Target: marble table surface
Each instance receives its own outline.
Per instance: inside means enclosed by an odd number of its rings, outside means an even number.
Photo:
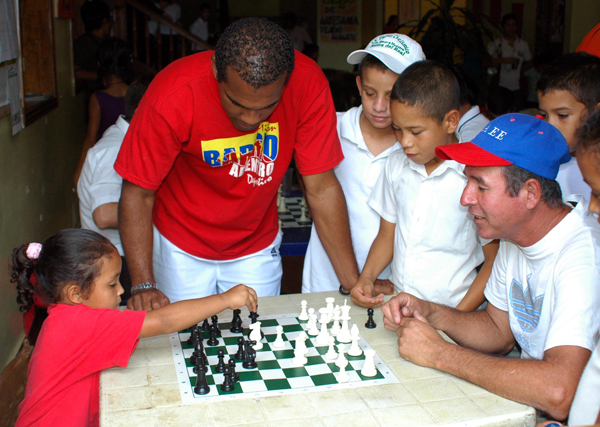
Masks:
[[[100,422],[102,426],[244,426],[248,427],[259,426],[342,426],[346,427],[395,426],[522,426],[535,427],[536,411],[531,407],[510,401],[453,376],[433,369],[420,367],[403,359],[398,353],[395,333],[384,329],[380,310],[376,310],[375,319],[378,325],[376,329],[361,328],[361,334],[399,379],[400,383],[254,399],[250,398],[219,402],[184,405],[181,400],[169,339],[166,335],[141,340],[131,358],[127,368],[114,368],[103,372],[100,381]],[[307,299],[309,307],[325,307],[325,297],[336,297],[336,304],[344,305],[344,297],[337,292],[285,295],[259,298],[259,315],[268,315],[300,313],[300,300]],[[362,325],[367,320],[366,309],[352,304],[352,322]],[[219,317],[230,318],[233,314],[227,309]]]

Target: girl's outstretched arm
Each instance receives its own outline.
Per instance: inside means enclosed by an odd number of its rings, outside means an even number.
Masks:
[[[250,311],[256,311],[257,307],[257,296],[255,291],[251,288],[244,285],[238,285],[224,293],[202,298],[181,301],[167,305],[159,309],[148,311],[138,338],[142,338],[171,333],[176,332],[189,327],[202,321],[226,309],[237,309],[243,306],[247,306]]]

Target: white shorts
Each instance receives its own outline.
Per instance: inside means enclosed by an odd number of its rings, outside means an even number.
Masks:
[[[189,254],[180,249],[169,241],[154,227],[153,268],[154,276],[159,288],[172,302],[208,296],[224,292],[241,283],[253,288],[259,297],[280,295],[282,268],[280,252],[281,236],[279,232],[273,243],[266,248],[255,253],[231,260],[217,261],[200,258]]]

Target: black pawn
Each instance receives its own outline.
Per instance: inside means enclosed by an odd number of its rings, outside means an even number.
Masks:
[[[218,362],[216,366],[215,367],[215,371],[218,373],[223,373],[224,371],[225,365],[226,367],[224,360],[224,350],[220,349],[219,349],[217,354],[218,356]]]
[[[191,331],[191,334],[187,341],[188,344],[191,345],[195,345],[196,335],[196,330],[197,326],[194,326]]]
[[[244,343],[244,339],[243,337],[239,337],[237,340],[238,345],[238,349],[235,355],[235,358],[239,360],[244,360],[245,358]]]
[[[369,329],[373,329],[377,327],[377,326],[373,319],[374,311],[372,308],[368,308],[367,312],[368,316],[368,319],[366,323],[365,322],[365,327]]]
[[[256,312],[250,312],[249,317],[251,319],[251,323],[256,323],[259,316]]]
[[[233,317],[231,323],[230,332],[235,333],[239,333],[243,332],[243,328],[241,326],[242,323],[240,315],[241,311],[240,309],[237,309],[233,310]]]
[[[210,392],[210,388],[207,381],[203,364],[199,364],[201,365],[196,365],[194,371],[197,375],[196,384],[193,391],[197,394],[202,395],[208,394]]]
[[[235,367],[236,369],[236,362],[234,358],[230,358],[228,363],[232,381],[235,383],[235,382],[239,382],[239,376],[236,372]]]
[[[210,327],[210,337],[207,342],[207,345],[210,346],[216,346],[219,344],[219,340],[217,338],[217,331],[213,324]]]
[[[209,332],[209,324],[208,319],[205,319],[203,322],[201,327],[201,331]]]
[[[221,390],[226,391],[226,392],[233,391],[235,388],[234,381],[233,383],[229,367],[225,367],[224,370],[223,374],[224,376],[224,380],[221,386]]]
[[[218,326],[218,317],[217,315],[213,315],[211,318],[212,323],[211,327],[214,327],[217,332],[217,336],[221,336],[221,332]]]

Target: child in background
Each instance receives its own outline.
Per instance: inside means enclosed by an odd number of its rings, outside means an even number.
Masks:
[[[501,86],[491,87],[486,98],[486,116],[490,121],[500,116],[511,112],[515,112],[515,96],[513,92]]]
[[[116,366],[125,367],[140,338],[175,332],[191,326],[227,308],[236,309],[246,305],[252,311],[256,311],[257,299],[255,291],[243,285],[239,285],[224,293],[204,298],[177,302],[156,310],[144,311],[117,310],[123,291],[119,279],[121,259],[116,249],[108,239],[93,231],[78,229],[67,229],[54,234],[41,245],[36,242],[14,249],[11,275],[12,281],[17,283],[18,301],[23,311],[31,306],[34,294],[41,296],[49,306],[49,315],[42,328],[29,364],[27,385],[16,426],[72,426],[99,425],[99,379],[101,371]],[[38,282],[35,288],[30,281],[34,272]]]
[[[459,120],[459,86],[452,72],[443,65],[433,61],[421,61],[410,66],[399,76],[393,88],[391,100],[392,126],[403,149],[390,154],[384,169],[373,189],[369,204],[381,217],[379,231],[372,245],[358,282],[352,290],[352,300],[362,305],[377,306],[383,304],[383,297],[374,286],[375,279],[391,260],[391,280],[397,291],[408,292],[420,298],[466,311],[476,310],[485,300],[483,293],[498,247],[498,241],[487,242],[483,248],[467,207],[460,206],[460,197],[467,181],[463,166],[453,161],[443,161],[434,154],[436,146],[457,143],[455,133]],[[475,269],[483,262],[479,275]]]
[[[420,45],[406,35],[396,34],[389,34],[376,37],[370,42],[365,49],[352,52],[348,57],[349,64],[359,64],[359,74],[355,79],[363,104],[344,113],[337,113],[337,129],[345,159],[334,170],[344,192],[348,209],[353,248],[357,259],[359,270],[363,267],[371,244],[376,236],[379,225],[379,215],[368,206],[367,201],[389,155],[400,148],[391,125],[390,97],[393,86],[398,76],[408,66],[414,62],[426,59]],[[320,292],[340,289],[340,283],[313,224],[304,265],[302,292]],[[386,267],[379,276],[385,282],[378,282],[377,292],[391,293],[394,289],[389,282],[390,269]]]
[[[90,97],[88,126],[79,161],[74,178],[74,183],[76,187],[88,151],[102,136],[106,130],[116,122],[119,116],[125,113],[124,101],[125,95],[133,78],[132,57],[127,46],[127,43],[120,39],[114,38],[109,38],[102,43],[98,52],[98,68],[97,87],[101,87],[101,90],[96,90]]]
[[[541,115],[545,120],[559,129],[566,140],[572,155],[571,161],[561,165],[557,178],[565,201],[576,201],[571,195],[582,195],[587,200],[590,193],[590,187],[584,181],[576,161],[576,150],[577,142],[576,131],[600,102],[600,58],[583,52],[563,55],[547,66],[538,83],[539,106]]]
[[[596,108],[595,112],[591,114],[587,121],[581,126],[577,133],[578,147],[576,154],[577,162],[585,181],[591,188],[589,211],[600,215],[600,108]],[[600,424],[600,343],[591,355],[582,375],[572,404],[568,422],[569,426]]]

